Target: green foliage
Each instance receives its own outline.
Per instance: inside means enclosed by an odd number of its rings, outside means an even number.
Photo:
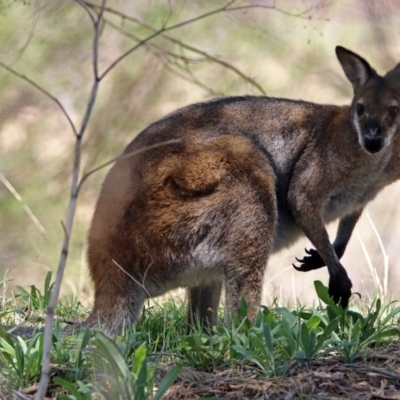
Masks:
[[[86,384],[82,381],[77,381],[75,385],[64,379],[57,377],[53,381],[66,390],[70,392],[70,395],[63,395],[59,399],[68,399],[81,400],[89,398],[95,393],[100,394],[105,400],[129,400],[133,399],[142,400],[152,399],[157,400],[162,398],[166,391],[172,384],[178,375],[181,367],[177,365],[172,368],[161,381],[155,394],[153,394],[154,380],[154,370],[148,366],[146,359],[146,350],[145,346],[138,347],[129,359],[129,363],[114,341],[113,341],[100,332],[95,332],[90,349],[88,349],[89,357],[91,361],[96,367],[96,382]]]
[[[29,291],[24,288],[20,286],[15,286],[18,292],[16,296],[21,301],[19,302],[30,310],[45,312],[49,303],[52,290],[55,282],[51,283],[52,272],[47,272],[45,279],[43,291],[42,293],[35,285],[31,285]]]
[[[247,305],[243,300],[240,305],[240,314],[232,317],[231,325],[220,324],[207,333],[199,329],[186,333],[184,306],[171,302],[149,306],[136,326],[126,330],[115,340],[111,340],[99,332],[83,329],[75,337],[62,337],[60,327],[54,327],[52,339],[52,383],[56,385],[59,399],[90,399],[96,394],[105,399],[160,399],[179,373],[180,366],[173,367],[160,383],[156,380],[157,366],[166,362],[176,364],[176,360],[190,368],[211,372],[228,368],[239,371],[244,367],[252,369],[261,376],[285,376],[294,363],[301,367],[307,360],[318,358],[322,360],[332,352],[339,355],[344,362],[351,362],[362,352],[372,346],[377,349],[399,336],[397,323],[400,313],[400,306],[393,303],[384,305],[376,298],[366,310],[343,310],[332,302],[326,287],[317,281],[314,285],[321,305],[311,308],[298,307],[293,310],[283,307],[261,307],[254,322],[250,322],[247,317]],[[40,373],[43,333],[38,333],[30,339],[14,337],[0,328],[0,382],[6,382],[3,386],[8,389],[29,386],[38,381]],[[35,287],[20,291],[23,295],[17,296],[18,305],[41,309],[51,290],[51,276],[46,281],[43,293]],[[71,304],[69,309],[71,318],[78,307]],[[2,315],[11,310],[5,309]]]
[[[43,334],[37,334],[31,339],[25,341],[20,337],[14,338],[3,329],[0,326],[0,364],[2,368],[1,376],[6,380],[8,386],[13,387],[24,387],[28,382],[37,381],[40,376],[41,366],[41,360],[43,345]]]
[[[377,346],[383,341],[389,338],[394,338],[399,336],[400,331],[395,321],[398,317],[400,312],[400,306],[393,307],[394,303],[390,303],[382,307],[381,300],[377,297],[367,310],[365,318],[360,312],[349,310],[344,310],[333,302],[328,293],[328,288],[324,286],[321,282],[317,281],[314,283],[317,294],[320,300],[327,304],[326,312],[330,321],[338,320],[340,329],[340,340],[336,340],[337,348],[345,362],[351,362],[360,350],[369,346],[373,345]]]

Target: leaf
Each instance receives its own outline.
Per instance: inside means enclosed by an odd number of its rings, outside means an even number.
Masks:
[[[275,309],[282,317],[282,319],[286,321],[289,325],[291,327],[296,323],[297,317],[285,307],[279,307]]]
[[[333,299],[329,296],[328,289],[321,281],[314,281],[314,285],[316,292],[318,296],[321,301],[328,305],[334,305]]]
[[[301,339],[302,341],[303,347],[308,349],[310,344],[310,334],[307,326],[306,323],[303,322],[301,325]]]
[[[319,316],[315,315],[312,315],[307,322],[307,326],[309,329],[309,330],[313,329],[317,329],[321,322],[321,318]]]
[[[114,375],[120,374],[125,377],[129,376],[129,370],[125,360],[121,354],[118,348],[113,341],[102,333],[97,331],[95,334],[95,340],[93,340],[93,344],[100,350],[100,354],[108,361],[107,369],[113,372]]]
[[[243,347],[238,345],[233,345],[232,348],[233,349],[238,353],[242,355],[244,358],[248,358],[253,354],[251,353]]]
[[[395,327],[393,328],[386,329],[382,330],[379,330],[375,332],[361,343],[360,346],[366,346],[376,341],[386,338],[394,337],[398,337],[400,333],[400,332],[399,328]]]
[[[270,329],[268,325],[266,324],[264,324],[264,337],[266,345],[270,353],[273,353],[274,350],[273,347],[271,335]]]
[[[136,380],[133,388],[135,393],[135,399],[140,400],[146,398],[145,389],[147,385],[147,376],[146,353],[146,349],[144,345],[140,347],[135,351],[134,360],[133,371],[136,377]],[[129,389],[127,388],[126,393]]]
[[[385,325],[398,314],[400,314],[400,306],[398,306],[392,310],[387,316],[380,321],[381,326],[382,325]]]
[[[162,380],[159,386],[156,394],[154,395],[153,400],[160,400],[171,385],[174,383],[180,372],[182,367],[181,365],[175,365],[165,376]]]
[[[248,315],[248,306],[244,298],[245,297],[241,297],[239,304],[239,312],[240,318],[241,320],[247,317]]]
[[[360,320],[364,325],[364,320],[363,316],[359,313],[351,310],[347,310],[346,315],[353,319],[354,324]]]
[[[68,390],[76,399],[80,399],[83,397],[82,396],[77,389],[75,385],[75,384],[72,383],[67,381],[60,377],[54,377],[53,380],[54,384],[55,383],[64,389]]]
[[[323,331],[323,332],[318,338],[318,340],[316,346],[316,351],[318,351],[323,348],[324,343],[330,336],[334,330],[336,330],[340,321],[340,317],[337,317],[329,323]]]

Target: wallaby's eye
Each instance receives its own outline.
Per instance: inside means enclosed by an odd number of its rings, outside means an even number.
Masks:
[[[359,116],[363,115],[365,111],[365,107],[364,104],[360,103],[357,103],[356,106],[356,112],[358,116]]]
[[[389,114],[393,119],[398,114],[399,108],[398,106],[394,105],[390,106],[389,105],[388,112],[389,110]]]

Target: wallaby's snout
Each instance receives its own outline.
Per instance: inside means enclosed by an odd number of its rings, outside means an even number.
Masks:
[[[379,152],[385,147],[390,146],[393,138],[399,128],[398,109],[399,111],[397,100],[391,96],[389,92],[385,93],[375,93],[369,93],[369,101],[366,96],[358,100],[354,108],[352,120],[359,137],[359,141],[365,150],[372,154]],[[379,109],[376,105],[380,105]]]
[[[361,144],[368,152],[372,153],[376,153],[380,151],[384,146],[385,140],[382,126],[382,122],[378,115],[374,115],[366,119],[365,124],[364,132],[361,132]]]
[[[363,144],[367,151],[371,153],[375,153],[381,150],[384,144],[384,138],[382,130],[382,125],[380,119],[376,117],[372,117],[366,120],[366,132],[364,138],[364,142]]]
[[[382,131],[382,125],[381,121],[378,116],[373,116],[368,118],[365,124],[365,134],[363,138],[364,139],[362,144],[366,150],[372,153],[376,153],[381,150],[384,144],[384,137]]]
[[[370,153],[377,153],[385,147],[390,146],[393,138],[400,126],[399,109],[400,97],[398,83],[400,75],[399,66],[390,71],[383,77],[379,76],[366,60],[354,53],[342,47],[338,46],[336,49],[337,56],[347,77],[353,86],[354,94],[353,105],[351,109],[353,125],[358,135],[359,142],[364,149]]]

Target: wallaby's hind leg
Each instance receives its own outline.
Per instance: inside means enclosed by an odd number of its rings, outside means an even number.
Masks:
[[[219,160],[226,160],[226,178],[221,180],[216,192],[218,196],[218,203],[209,203],[207,218],[210,229],[205,237],[199,244],[194,253],[198,256],[200,264],[207,265],[208,260],[212,260],[214,266],[223,274],[226,300],[225,305],[225,321],[229,322],[231,314],[238,314],[241,298],[245,299],[248,305],[250,319],[254,320],[258,310],[252,303],[261,303],[261,298],[264,272],[273,243],[275,233],[277,212],[276,207],[274,174],[268,160],[253,144],[240,138],[230,137],[219,137],[212,141],[216,148],[222,148],[224,157]],[[197,296],[198,301],[202,300],[198,293],[192,291],[191,296]],[[207,302],[201,306],[203,310],[207,310]],[[206,290],[202,294],[205,300]]]
[[[225,285],[225,324],[229,326],[231,319],[231,314],[239,315],[239,306],[242,298],[246,301],[248,309],[248,318],[252,321],[254,321],[258,311],[258,307],[255,305],[261,303],[262,288],[265,265],[259,265],[257,266],[253,266],[249,272],[242,275],[240,275],[236,272],[230,276],[227,277]]]
[[[222,287],[222,282],[215,281],[207,285],[201,285],[187,290],[188,304],[188,330],[197,326],[198,323],[207,330],[218,323],[218,309]]]
[[[101,291],[96,294],[95,306],[88,318],[84,321],[84,326],[95,329],[104,328],[104,333],[111,337],[115,337],[124,327],[129,328],[135,323],[141,314],[144,305],[145,297],[145,292],[140,286],[135,283],[130,284],[130,278],[126,275],[127,285],[123,288],[121,288],[120,295],[116,293],[102,293]],[[118,275],[118,270],[114,272]]]

